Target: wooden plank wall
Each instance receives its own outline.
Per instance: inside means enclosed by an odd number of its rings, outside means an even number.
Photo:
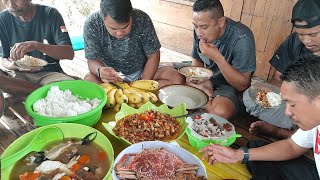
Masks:
[[[235,20],[240,21],[250,27],[255,36],[257,59],[257,69],[255,73],[255,76],[262,79],[267,80],[269,75],[272,71],[268,62],[277,48],[292,30],[291,21],[290,23],[292,7],[293,7],[297,0],[221,0],[225,11],[225,15]],[[163,47],[188,55],[191,55],[193,32],[192,33],[193,26],[191,21],[192,19],[192,10],[193,0],[143,0],[143,4],[141,0],[131,0],[134,7],[142,10],[149,14],[152,19]]]
[[[1,1],[0,6],[0,12],[5,9],[5,7],[3,3]]]

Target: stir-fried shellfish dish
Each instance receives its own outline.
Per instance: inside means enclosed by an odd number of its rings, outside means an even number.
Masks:
[[[206,179],[203,177],[197,177],[197,171],[200,167],[196,164],[187,164],[182,160],[174,154],[170,152],[163,148],[156,149],[145,149],[139,154],[125,154],[116,165],[115,168],[119,178],[122,179],[143,179],[147,180],[162,179],[177,179],[175,180],[182,179],[191,179],[189,180],[196,179]],[[129,163],[125,165],[125,162],[131,157],[133,157]]]

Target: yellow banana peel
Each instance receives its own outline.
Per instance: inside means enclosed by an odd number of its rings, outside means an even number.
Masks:
[[[129,85],[132,87],[133,87],[145,90],[151,91],[158,90],[159,88],[159,83],[157,81],[153,80],[138,80],[133,82]]]

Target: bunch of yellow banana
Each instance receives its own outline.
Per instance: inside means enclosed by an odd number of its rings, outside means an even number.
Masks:
[[[113,83],[104,83],[100,84],[104,89],[107,95],[107,103],[105,108],[113,108],[116,112],[120,111],[121,105],[122,103],[126,103],[130,106],[134,108],[138,108],[142,106],[145,102],[150,101],[153,103],[157,102],[158,100],[157,96],[153,93],[149,91],[153,90],[157,90],[159,86],[158,82],[153,80],[137,80],[139,81],[132,82],[130,85],[126,83],[118,83],[120,82]],[[138,88],[138,87],[142,87],[143,88]]]

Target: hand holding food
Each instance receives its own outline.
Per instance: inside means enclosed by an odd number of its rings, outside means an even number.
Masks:
[[[200,50],[203,55],[216,62],[217,61],[221,59],[222,58],[224,59],[223,55],[220,52],[218,48],[211,43],[205,42],[204,40],[200,40],[199,45]]]
[[[119,72],[118,72],[111,67],[100,67],[97,73],[98,73],[98,75],[101,79],[102,81],[107,83],[110,82],[118,82],[116,81],[122,82],[123,80],[119,74]]]
[[[15,61],[22,58],[25,54],[34,50],[36,50],[40,43],[35,41],[27,41],[23,42],[17,43],[11,48],[10,53],[10,58]]]

